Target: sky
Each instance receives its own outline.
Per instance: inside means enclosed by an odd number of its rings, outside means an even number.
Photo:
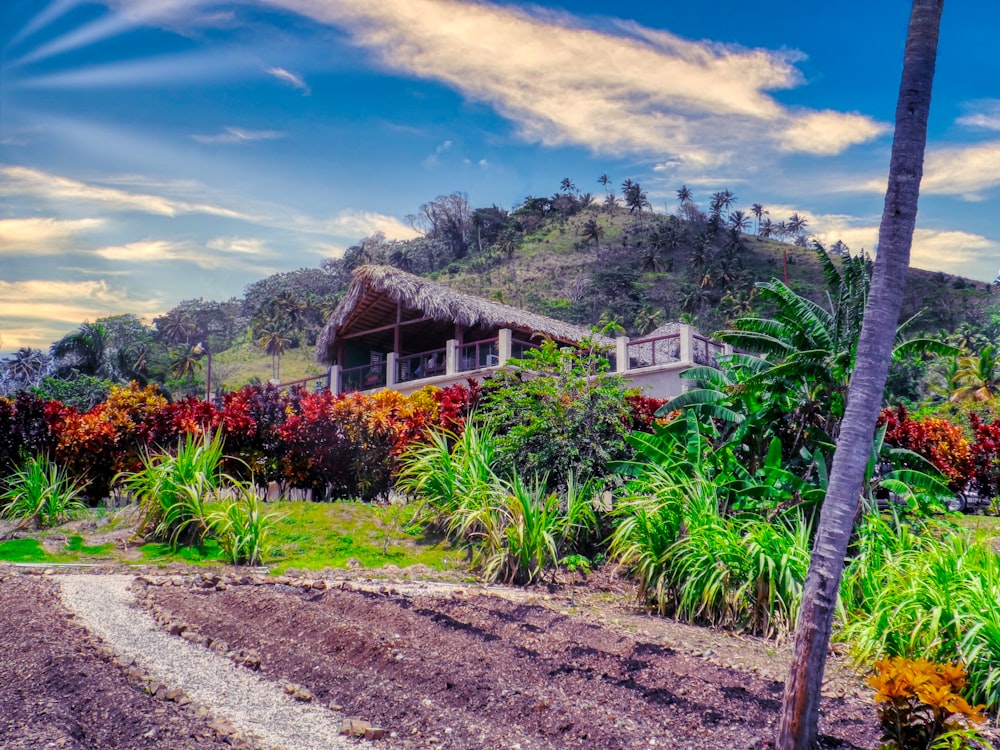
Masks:
[[[564,178],[603,198],[598,176],[639,181],[657,211],[674,211],[678,186],[687,185],[703,209],[714,192],[728,188],[744,211],[761,202],[774,222],[799,212],[820,242],[843,241],[855,251],[876,249],[909,8],[904,0],[805,3],[789,0],[611,3],[595,0],[503,1],[385,0],[2,0],[0,14],[0,352],[49,345],[87,320],[127,312],[150,320],[185,299],[229,299],[263,276],[319,264],[376,231],[400,240],[416,235],[404,218],[437,196],[463,191],[473,205],[511,208],[529,195],[552,195]],[[1000,2],[949,2],[944,11],[912,265],[989,282],[1000,273],[1000,58],[994,53]]]

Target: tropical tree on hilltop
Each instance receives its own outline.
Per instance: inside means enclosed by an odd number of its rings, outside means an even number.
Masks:
[[[65,336],[53,344],[50,351],[52,355],[58,362],[57,368],[60,376],[67,376],[74,370],[86,375],[97,376],[101,373],[108,341],[107,329],[101,323],[92,323],[88,321],[84,323],[75,331]]]
[[[763,217],[767,215],[768,211],[764,209],[763,205],[759,203],[754,203],[751,207],[751,213],[756,219],[757,234],[760,235],[760,228]]]
[[[202,367],[202,358],[204,351],[200,344],[189,345],[175,352],[171,364],[171,372],[174,377],[180,380],[185,380],[194,379]]]
[[[639,183],[627,179],[624,188],[624,194],[625,202],[630,214],[634,214],[638,223],[641,225],[641,216],[643,208],[651,208],[647,193],[643,191]]]
[[[729,224],[732,229],[738,232],[745,232],[748,230],[750,223],[750,218],[741,210],[736,210],[729,215]]]
[[[693,198],[693,192],[686,185],[682,185],[676,192],[678,202],[682,205],[692,202]]]

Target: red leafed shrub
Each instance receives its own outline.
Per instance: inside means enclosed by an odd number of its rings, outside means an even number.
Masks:
[[[105,419],[100,405],[82,415],[78,410],[55,401],[46,403],[46,419],[56,440],[52,459],[78,482],[85,483],[84,493],[89,500],[96,503],[108,494],[111,482],[116,472],[116,459],[119,454],[118,445],[118,432],[113,423]]]
[[[975,486],[981,496],[993,498],[1000,496],[1000,420],[995,420],[989,423],[985,422],[973,412],[969,419],[975,438],[972,448],[975,466],[975,474],[974,478]]]
[[[434,391],[434,395],[437,405],[436,423],[438,427],[457,433],[463,430],[466,420],[479,403],[481,392],[481,387],[478,381],[470,378],[467,384],[456,384]]]
[[[652,432],[653,426],[657,421],[656,412],[668,400],[651,397],[640,394],[628,394],[625,398],[628,411],[628,423],[630,428],[637,431]]]
[[[971,445],[964,435],[961,428],[943,419],[938,418],[910,419],[904,407],[898,405],[896,409],[883,409],[879,422],[887,426],[885,439],[888,444],[910,450],[926,458],[948,479],[949,487],[957,492],[964,489],[973,473],[975,462]]]

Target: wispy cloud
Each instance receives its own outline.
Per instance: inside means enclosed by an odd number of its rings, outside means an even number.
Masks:
[[[257,256],[271,254],[266,242],[258,238],[235,237],[218,237],[210,239],[205,245],[210,249],[227,253]]]
[[[972,101],[967,105],[968,113],[957,120],[958,124],[969,128],[996,131],[1000,131],[1000,100],[992,99]]]
[[[800,56],[786,51],[752,50],[704,42],[693,42],[631,23],[603,19],[591,29],[585,20],[567,14],[450,0],[333,0],[321,4],[310,0],[268,0],[274,4],[348,30],[355,43],[370,50],[386,67],[447,84],[470,98],[488,103],[516,124],[523,139],[550,145],[581,144],[597,152],[616,154],[658,151],[676,155],[689,163],[710,166],[734,157],[745,144],[764,144],[773,149],[829,155],[880,135],[887,127],[863,115],[785,108],[766,92],[801,85],[802,77],[795,65]]]
[[[102,227],[105,222],[98,218],[77,219],[33,218],[0,219],[0,254],[18,253],[38,256],[59,254],[65,251],[70,240],[74,239],[88,232]]]
[[[340,211],[335,217],[327,219],[316,219],[304,216],[296,217],[293,223],[298,230],[313,233],[326,234],[351,239],[360,239],[371,235],[376,232],[381,232],[389,239],[405,240],[420,236],[418,232],[395,217],[374,212],[353,210]]]
[[[989,280],[1000,254],[1000,243],[980,234],[961,230],[919,227],[915,229],[911,251],[911,266],[923,269],[965,275],[983,280]],[[848,245],[855,254],[863,249],[872,254],[877,245],[878,233],[878,217],[862,218],[836,214],[816,214],[799,210],[800,215],[805,216],[809,221],[810,232],[827,247],[839,240]]]
[[[303,95],[307,96],[311,94],[311,88],[300,75],[281,67],[270,67],[265,70],[268,74],[303,92]]]
[[[256,254],[251,248],[255,241],[234,244],[244,249],[235,249],[233,243],[211,241],[203,247],[191,243],[162,240],[143,240],[119,245],[102,247],[93,251],[93,255],[118,263],[147,264],[166,264],[185,263],[207,270],[226,268],[237,268],[243,271],[254,270],[264,273],[274,273],[274,268],[261,266],[255,267],[247,265],[245,255],[249,252]]]
[[[433,152],[424,159],[422,163],[425,167],[435,166],[439,161],[441,155],[451,150],[453,143],[452,139],[447,139],[438,145]]]
[[[230,218],[248,218],[238,212],[204,203],[191,203],[152,194],[126,191],[120,189],[98,185],[60,176],[23,166],[0,166],[0,195],[13,196],[28,196],[48,201],[76,201],[92,204],[99,204],[111,210],[124,211],[135,211],[166,216],[194,213]]]
[[[102,279],[83,281],[66,281],[34,279],[14,282],[0,281],[0,320],[4,320],[3,348],[10,351],[24,345],[46,349],[51,343],[84,321],[115,314],[131,313],[144,317],[159,312],[163,307],[163,300],[155,295],[132,298],[124,288],[112,286]]]
[[[925,158],[921,194],[957,195],[968,201],[980,201],[985,199],[984,192],[1000,185],[1000,140],[970,145],[928,147]],[[871,192],[886,193],[886,178],[873,178],[853,187]]]
[[[221,133],[210,135],[192,135],[193,140],[206,144],[239,144],[262,140],[271,140],[283,138],[287,135],[281,131],[269,130],[248,130],[227,125]]]

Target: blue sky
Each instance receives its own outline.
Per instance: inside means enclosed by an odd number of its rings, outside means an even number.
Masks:
[[[872,250],[877,239],[909,5],[901,0],[807,4],[783,0],[611,4],[589,0],[536,3],[427,0],[4,0],[0,15],[0,351],[47,346],[85,320],[128,311],[150,318],[184,299],[238,297],[247,284],[271,273],[315,266],[376,230],[400,239],[413,235],[404,217],[438,195],[465,191],[473,205],[513,206],[528,195],[553,194],[567,176],[583,190],[601,194],[598,176],[640,181],[658,211],[674,210],[676,188],[686,183],[704,208],[712,191],[730,189],[743,209],[762,202],[776,222],[797,211],[819,239]],[[1000,60],[994,52],[1000,2],[951,3],[945,8],[913,265],[991,281],[1000,270]]]

